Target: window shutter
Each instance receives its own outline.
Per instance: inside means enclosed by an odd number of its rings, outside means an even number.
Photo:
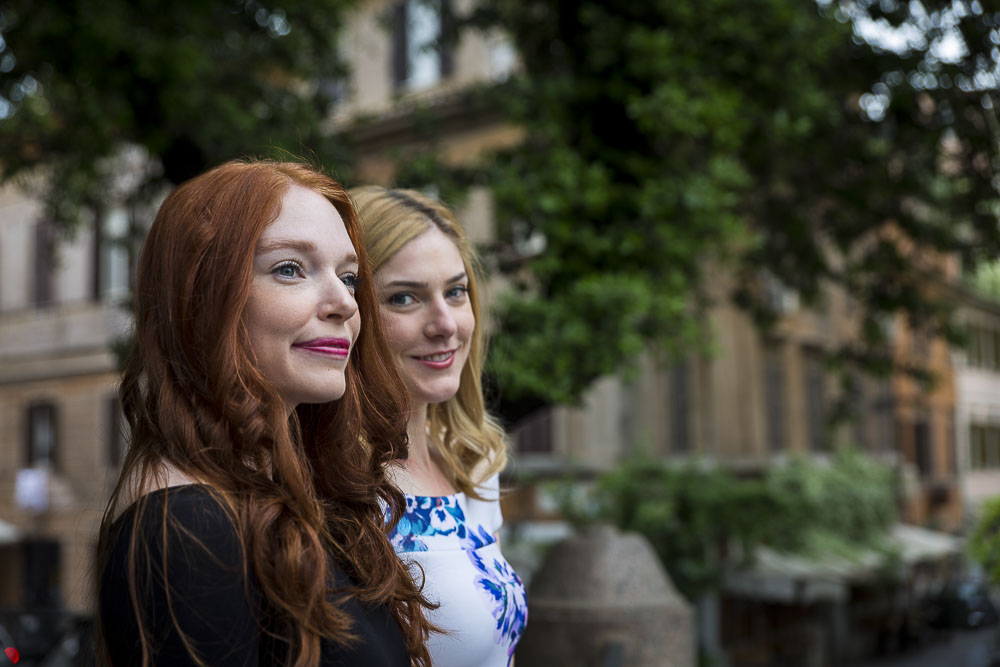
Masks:
[[[46,306],[51,304],[53,299],[52,290],[53,240],[50,224],[40,220],[35,229],[34,269],[35,268],[33,291],[33,301],[35,306]]]
[[[26,458],[27,466],[32,467],[47,464],[55,468],[57,461],[58,439],[58,423],[56,406],[50,402],[40,402],[29,405],[27,412]]]
[[[440,0],[440,27],[439,50],[441,78],[449,78],[454,73],[454,50],[457,45],[457,37],[452,4],[451,0]]]
[[[396,4],[393,9],[392,28],[392,56],[391,69],[393,86],[395,90],[401,89],[405,84],[408,76],[407,31],[407,4],[404,0]]]

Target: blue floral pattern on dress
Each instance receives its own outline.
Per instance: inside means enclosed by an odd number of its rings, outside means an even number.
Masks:
[[[505,560],[492,558],[492,564],[489,568],[475,551],[468,551],[469,558],[478,572],[475,581],[476,588],[480,591],[497,622],[495,630],[495,641],[499,644],[507,643],[508,648],[508,663],[523,632],[527,618],[527,606],[524,586],[516,573]]]
[[[493,550],[480,554],[479,550],[496,542],[495,536],[482,524],[468,525],[458,494],[446,496],[414,496],[406,494],[406,510],[389,537],[396,552],[425,552],[431,550],[463,550],[474,568],[474,578],[472,584],[495,622],[494,641],[498,645],[507,647],[508,664],[526,625],[527,617],[527,605],[524,585],[516,573],[499,553]]]
[[[406,495],[406,510],[395,528],[390,535],[390,541],[397,552],[428,551],[427,539],[441,536],[450,536],[460,541],[460,549],[476,549],[494,542],[495,538],[481,525],[474,531],[467,526],[465,515],[456,495],[444,496],[418,496]]]

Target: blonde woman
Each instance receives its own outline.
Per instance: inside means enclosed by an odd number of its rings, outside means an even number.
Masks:
[[[358,206],[364,239],[375,274],[375,285],[391,355],[409,393],[411,411],[408,423],[409,455],[391,474],[406,498],[406,512],[390,535],[394,547],[405,561],[421,565],[426,598],[440,605],[428,619],[445,632],[433,635],[428,644],[435,667],[480,667],[509,665],[527,619],[524,586],[499,549],[498,531],[502,523],[498,477],[507,460],[505,433],[485,409],[480,380],[486,351],[477,281],[478,260],[460,224],[448,208],[416,191],[367,187],[350,191]]]

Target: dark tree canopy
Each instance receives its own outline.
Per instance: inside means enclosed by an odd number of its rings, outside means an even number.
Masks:
[[[127,148],[141,148],[152,160],[153,169],[146,176],[146,190],[176,184],[219,162],[244,155],[273,155],[285,152],[330,163],[341,157],[322,129],[334,84],[344,69],[337,55],[336,35],[348,0],[282,0],[280,7],[254,0],[156,2],[151,0],[5,0],[0,6],[0,175],[5,180],[40,167],[48,177],[47,202],[50,219],[71,227],[82,209],[103,197],[113,176],[112,158]]]
[[[843,286],[864,315],[864,337],[840,355],[880,371],[889,370],[883,319],[902,311],[914,326],[950,335],[946,304],[930,290],[940,266],[926,248],[971,260],[997,257],[998,63],[1000,56],[999,0],[819,0],[650,0],[478,0],[454,25],[505,30],[518,50],[523,68],[482,102],[525,129],[524,144],[498,153],[478,176],[493,189],[500,235],[496,264],[511,278],[516,293],[501,303],[492,369],[511,418],[543,403],[576,401],[595,378],[627,368],[650,345],[668,352],[689,349],[706,339],[704,309],[717,274],[735,277],[732,297],[765,324],[777,316],[765,297],[769,281],[796,291],[808,305],[820,302],[828,284]],[[136,196],[147,195],[233,156],[287,151],[343,167],[342,147],[323,128],[342,70],[335,39],[350,0],[283,0],[279,8],[253,0],[153,2],[149,0],[4,0],[0,13],[0,179],[40,170],[47,178],[49,218],[68,227],[107,192],[115,167],[110,158],[137,147],[152,159]]]
[[[504,28],[516,44],[524,69],[498,91],[510,119],[526,128],[525,144],[499,154],[489,176],[503,237],[524,261],[512,273],[520,293],[503,303],[493,365],[509,416],[543,403],[574,401],[596,377],[626,368],[650,342],[664,349],[683,349],[703,337],[704,286],[721,270],[737,278],[731,295],[765,325],[778,315],[765,297],[768,280],[796,291],[808,306],[821,302],[827,285],[841,285],[855,299],[864,318],[864,337],[839,355],[885,373],[890,359],[882,323],[888,314],[903,312],[913,326],[952,336],[945,303],[928,290],[942,266],[925,249],[968,257],[997,255],[997,127],[995,110],[1000,37],[1000,13],[995,0],[906,2],[767,0],[667,0],[651,2],[480,0],[466,25]]]

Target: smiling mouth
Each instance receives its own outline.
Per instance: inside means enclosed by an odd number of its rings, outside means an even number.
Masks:
[[[456,350],[453,350],[415,357],[414,358],[426,367],[438,370],[443,370],[448,368],[454,363],[456,356]]]
[[[319,339],[293,345],[295,348],[337,359],[347,359],[350,349],[350,341],[343,339]]]
[[[446,361],[454,355],[454,350],[450,351],[444,352],[423,356],[418,358],[422,361],[441,362]]]

